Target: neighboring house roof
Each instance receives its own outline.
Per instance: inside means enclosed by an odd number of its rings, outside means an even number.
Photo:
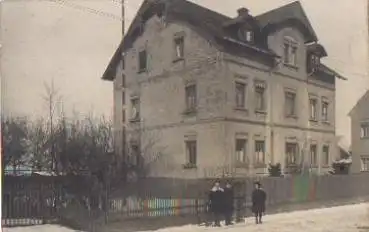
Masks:
[[[292,22],[292,21],[300,23],[303,25],[304,30],[303,32],[306,38],[306,43],[313,42],[318,40],[317,36],[305,13],[301,4],[299,1],[296,1],[291,3],[267,12],[256,17],[262,27],[264,28],[268,26],[274,25],[286,22]]]
[[[109,64],[102,77],[105,80],[113,80],[115,77],[115,70],[124,52],[131,47],[138,36],[143,32],[144,22],[154,15],[164,15],[167,21],[175,20],[185,22],[208,40],[215,43],[221,51],[230,52],[240,56],[247,54],[245,50],[250,51],[265,57],[273,58],[278,56],[274,52],[268,49],[265,41],[258,41],[257,44],[251,44],[243,43],[236,38],[233,38],[223,26],[229,22],[233,22],[234,19],[186,0],[145,0],[142,4],[128,30],[115,53],[111,59]],[[256,23],[260,30],[260,33],[266,33],[284,23],[297,25],[302,31],[305,37],[305,43],[317,41],[317,37],[299,1],[297,1],[254,17]],[[341,76],[322,64],[322,71],[328,71],[333,75]]]
[[[338,78],[343,80],[347,80],[348,79],[334,70],[323,64],[320,64],[319,69],[324,72],[328,74],[332,75]]]
[[[369,90],[367,90],[364,94],[358,101],[355,105],[350,111],[348,115],[351,117],[354,112],[360,107],[360,104],[361,106],[363,102],[368,101],[369,101]]]

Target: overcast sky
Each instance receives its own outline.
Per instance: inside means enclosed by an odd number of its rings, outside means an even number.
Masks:
[[[121,8],[120,0],[5,0],[2,7],[1,18],[1,39],[3,47],[1,52],[2,80],[2,86],[1,90],[3,107],[2,111],[8,114],[36,115],[45,114],[45,104],[42,99],[44,91],[43,82],[50,83],[53,78],[55,84],[63,98],[65,108],[69,113],[74,109],[82,114],[93,111],[97,115],[104,114],[111,117],[112,109],[112,83],[100,80],[102,74],[121,38],[121,24],[120,20]],[[346,115],[361,95],[365,92],[369,85],[367,74],[368,48],[367,43],[366,0],[300,0],[322,44],[326,47],[329,57],[324,59],[325,63],[345,75],[349,80],[345,82],[341,81],[337,82],[337,134],[342,135],[349,140],[349,119]],[[235,16],[237,8],[242,6],[249,8],[252,14],[256,15],[294,1],[288,0],[192,0],[197,3],[229,16]],[[127,28],[143,0],[126,0],[126,18]]]

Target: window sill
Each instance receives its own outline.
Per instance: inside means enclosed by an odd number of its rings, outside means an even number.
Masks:
[[[146,67],[145,69],[140,69],[136,72],[138,73],[142,73],[147,72],[147,71]]]
[[[362,170],[359,172],[364,173],[369,173],[369,170]]]
[[[313,169],[319,168],[319,166],[315,164],[314,165],[310,165],[309,168],[315,168]]]
[[[309,121],[313,123],[318,123],[318,121],[319,120],[315,119],[310,118]]]
[[[249,163],[239,162],[238,162],[235,164],[236,168],[249,168]]]
[[[234,110],[237,111],[244,112],[248,113],[248,109],[243,107],[235,107]]]
[[[268,113],[264,110],[256,109],[255,112],[257,114],[265,115]]]
[[[369,136],[364,136],[366,137],[360,137],[361,140],[368,140],[369,138]]]
[[[254,164],[254,168],[265,168],[268,166],[265,164]]]
[[[330,125],[330,122],[328,121],[322,121],[322,124],[329,125]]]
[[[184,61],[184,58],[182,57],[176,57],[178,58],[174,58],[172,62],[172,63],[176,63],[182,61]]]
[[[322,168],[326,169],[331,167],[328,165],[322,165]]]
[[[181,114],[186,115],[190,115],[188,116],[194,115],[198,112],[197,111],[196,109],[187,109]]]
[[[132,123],[140,122],[140,118],[133,118],[129,119],[129,122]]]
[[[295,64],[284,63],[284,67],[285,65],[286,67],[291,69],[298,70],[299,69],[298,66],[294,65]]]
[[[297,120],[295,119],[298,119],[298,116],[294,114],[290,115],[285,115],[285,118],[293,119]]]
[[[182,165],[183,169],[197,169],[197,165],[196,164],[192,164],[188,163],[189,164],[184,164]]]

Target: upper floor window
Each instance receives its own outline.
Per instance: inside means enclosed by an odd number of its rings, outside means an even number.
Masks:
[[[254,40],[254,35],[253,31],[248,30],[248,31],[245,32],[245,38],[247,42],[253,42]]]
[[[361,123],[361,130],[360,134],[361,132],[360,137],[363,138],[369,138],[369,123]]]
[[[139,72],[146,71],[147,69],[147,51],[145,50],[143,50],[139,52],[138,58]]]
[[[312,73],[316,71],[320,64],[320,57],[315,54],[311,54],[308,56],[307,63],[307,68],[308,72]]]
[[[251,30],[242,28],[242,29],[239,30],[239,36],[242,41],[248,42],[250,43],[254,41],[254,32]]]
[[[180,59],[184,58],[184,36],[179,36],[175,37],[174,41],[175,49],[175,59]]]
[[[309,101],[309,106],[310,110],[309,108],[310,114],[310,120],[315,121],[317,121],[317,100],[314,98],[310,98]]]
[[[298,49],[297,43],[294,39],[289,37],[285,37],[284,39],[283,50],[283,58],[284,64],[294,66],[298,65],[297,64],[296,60],[297,58],[297,47]]]
[[[138,120],[140,117],[140,111],[139,102],[139,98],[132,98],[131,101],[131,120]]]
[[[285,114],[287,117],[291,116],[295,116],[296,114],[296,108],[295,110],[296,104],[296,93],[290,91],[286,91],[288,92],[285,92]]]
[[[322,121],[327,122],[329,118],[328,117],[328,112],[329,104],[326,100],[322,100]]]
[[[197,101],[196,85],[192,84],[187,86],[186,85],[185,90],[186,106],[186,110],[188,111],[192,111],[196,110],[197,102]]]
[[[255,110],[258,111],[265,111],[266,106],[265,105],[265,90],[266,88],[265,83],[261,82],[255,82]]]
[[[237,82],[235,84],[235,96],[236,108],[246,108],[246,85],[245,83]]]

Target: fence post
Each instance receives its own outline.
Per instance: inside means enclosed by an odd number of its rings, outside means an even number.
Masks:
[[[201,224],[201,220],[199,212],[199,201],[197,197],[195,200],[195,212],[197,220],[197,224],[199,225]]]

